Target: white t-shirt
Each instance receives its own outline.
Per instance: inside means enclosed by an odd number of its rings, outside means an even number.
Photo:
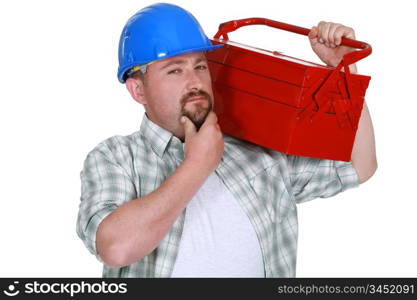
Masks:
[[[262,254],[257,236],[249,219],[237,201],[216,174],[212,172],[203,185],[187,206],[183,231],[177,257],[171,277],[265,277]]]

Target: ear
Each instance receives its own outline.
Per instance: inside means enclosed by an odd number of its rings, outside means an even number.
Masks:
[[[128,78],[125,83],[126,87],[134,100],[141,104],[145,105],[147,103],[145,99],[144,92],[144,85],[142,81],[143,80],[132,78]]]

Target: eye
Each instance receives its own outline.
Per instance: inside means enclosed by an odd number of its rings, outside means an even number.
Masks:
[[[207,68],[207,66],[205,65],[199,65],[194,68],[197,70],[206,70]]]
[[[179,74],[183,71],[182,70],[178,68],[176,69],[171,70],[166,74]]]

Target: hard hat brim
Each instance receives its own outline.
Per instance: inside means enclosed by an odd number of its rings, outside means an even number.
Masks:
[[[213,45],[188,49],[170,53],[169,54],[162,57],[159,59],[151,61],[153,62],[158,61],[177,56],[198,52],[206,52],[215,50],[225,45],[221,44],[217,44],[219,45]],[[125,66],[121,69],[119,70],[118,74],[118,78],[121,83],[125,83],[125,82],[127,78],[127,71],[136,66],[146,64],[151,62],[149,61],[145,61],[141,62],[139,61]]]

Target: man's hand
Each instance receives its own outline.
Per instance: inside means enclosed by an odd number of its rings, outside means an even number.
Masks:
[[[201,171],[208,172],[207,175],[213,172],[217,167],[223,154],[224,148],[224,143],[223,136],[217,121],[217,117],[213,111],[211,111],[198,132],[195,126],[187,117],[183,116],[181,120],[184,127],[185,135],[185,161],[191,161],[197,168],[201,168]]]
[[[330,66],[334,67],[338,65],[338,64],[346,53],[352,52],[355,49],[348,47],[344,46],[340,46],[342,37],[350,38],[355,40],[355,34],[353,29],[349,27],[345,26],[341,24],[321,21],[317,26],[313,26],[309,34],[310,43],[313,50],[323,62]]]

